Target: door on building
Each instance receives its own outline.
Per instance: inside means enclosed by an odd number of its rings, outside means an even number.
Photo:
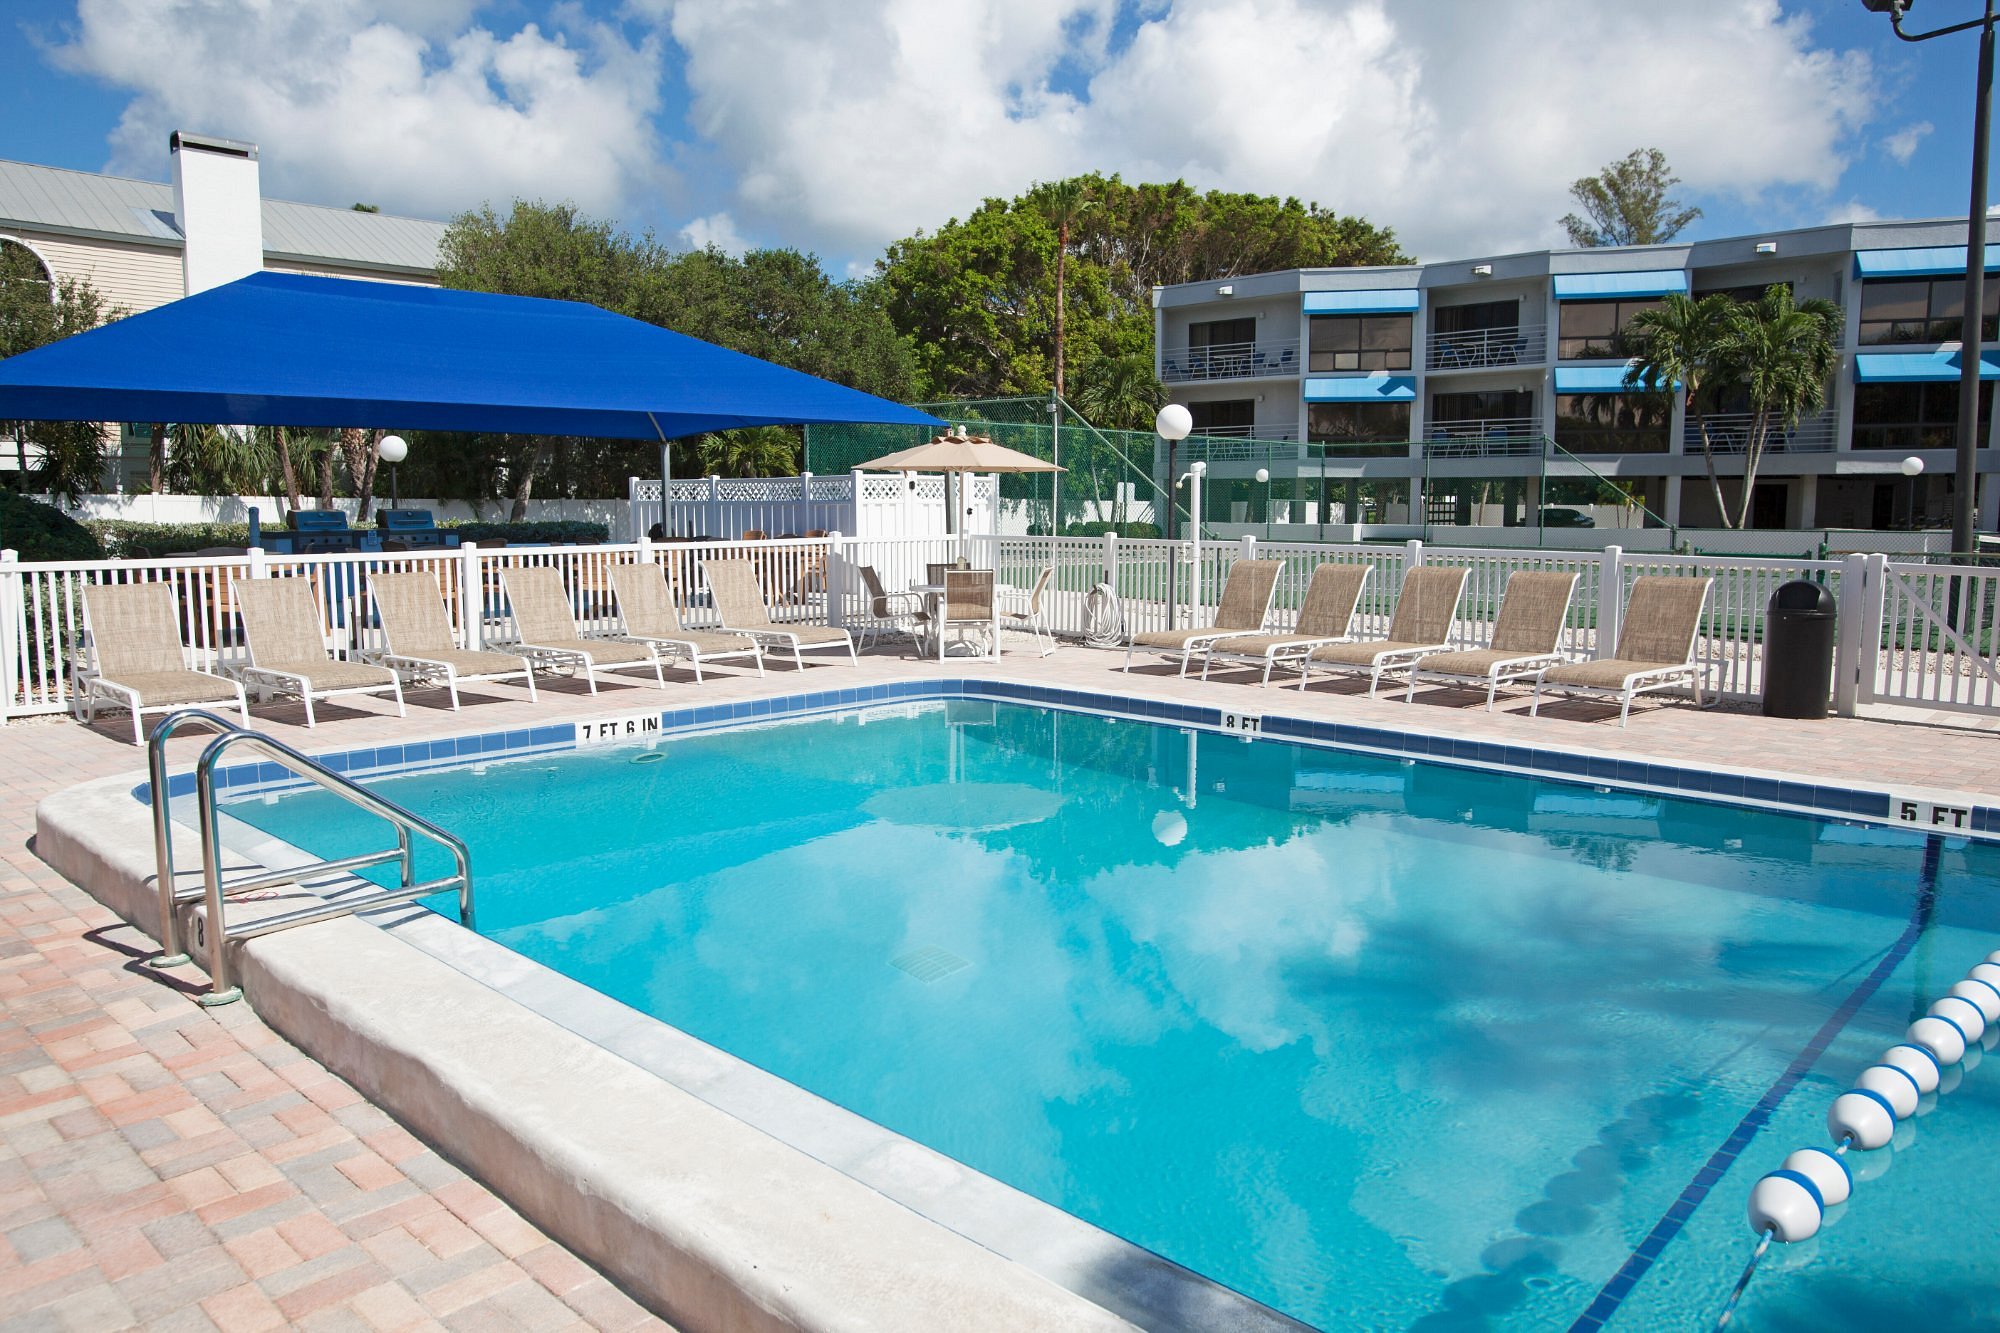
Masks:
[[[1789,482],[1759,482],[1753,488],[1748,526],[1754,529],[1781,529],[1786,528]]]

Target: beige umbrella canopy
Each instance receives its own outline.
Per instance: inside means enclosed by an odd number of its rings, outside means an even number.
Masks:
[[[861,463],[859,469],[930,472],[993,473],[1061,472],[1066,470],[1055,464],[995,443],[990,437],[968,435],[962,427],[953,427],[923,445]]]
[[[952,427],[923,445],[857,464],[859,469],[946,473],[950,485],[950,474],[995,473],[1066,472],[1063,467],[996,443],[988,436],[968,435],[962,426]],[[947,500],[947,532],[955,528],[960,501]]]

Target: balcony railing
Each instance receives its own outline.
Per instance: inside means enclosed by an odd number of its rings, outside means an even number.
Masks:
[[[1832,453],[1836,444],[1836,420],[1831,412],[1804,419],[1788,430],[1780,421],[1772,421],[1764,446],[1766,453]],[[1747,450],[1753,425],[1752,413],[1709,414],[1707,420],[1710,449],[1718,455],[1744,454]],[[1684,428],[1684,452],[1699,453],[1702,437],[1698,423],[1690,416]]]
[[[1547,358],[1547,329],[1544,325],[1481,329],[1431,334],[1427,350],[1426,367],[1430,370],[1476,369],[1543,363]]]
[[[1294,340],[1221,344],[1167,351],[1162,359],[1162,381],[1169,383],[1267,377],[1291,377],[1300,374],[1299,341]]]
[[[1255,426],[1233,427],[1219,427],[1195,431],[1182,447],[1199,447],[1207,450],[1205,456],[1212,459],[1258,457],[1265,451],[1259,447],[1268,442],[1295,443],[1298,432],[1296,424],[1265,424]]]
[[[1544,454],[1547,442],[1540,421],[1534,418],[1482,418],[1433,421],[1426,427],[1424,453],[1427,458],[1502,457],[1530,457]]]

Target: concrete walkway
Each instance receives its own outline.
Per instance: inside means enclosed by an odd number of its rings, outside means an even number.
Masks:
[[[34,803],[52,790],[143,766],[122,716],[111,714],[89,729],[59,718],[0,728],[0,1308],[0,1329],[259,1329],[294,1325],[317,1329],[661,1327],[657,1320],[438,1154],[451,1146],[422,1144],[266,1027],[247,1003],[206,1011],[191,1003],[198,972],[159,976],[139,965],[152,943],[42,865],[31,849]],[[1470,695],[1427,692],[1415,704],[1360,698],[1354,686],[1319,683],[1301,693],[1176,678],[1155,668],[1119,674],[1120,656],[1067,647],[1049,659],[1009,655],[1000,666],[952,663],[952,674],[998,673],[1084,688],[1152,694],[1375,724],[1839,779],[2000,793],[2000,749],[1991,719],[1769,721],[1747,712],[1644,705],[1624,732],[1601,705],[1561,702],[1531,721],[1519,702],[1490,717]],[[407,721],[371,701],[322,707],[320,728],[308,733],[296,705],[257,709],[259,726],[308,751],[770,693],[842,682],[940,674],[940,667],[884,653],[864,657],[861,669],[820,665],[759,679],[716,672],[699,688],[684,674],[666,691],[608,686],[594,699],[573,681],[549,684],[538,707],[509,686],[471,686],[456,716],[438,694],[413,694]],[[205,738],[189,735],[171,747],[177,767],[190,763]]]

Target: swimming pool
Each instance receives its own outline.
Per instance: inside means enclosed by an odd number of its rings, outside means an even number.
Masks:
[[[1668,1226],[1641,1281],[1616,1292],[1614,1327],[1699,1327],[1712,1318],[1746,1251],[1741,1197],[1790,1147],[1819,1141],[1826,1101],[1946,983],[1987,950],[2000,922],[1993,847],[1758,810],[984,701],[944,701],[382,779],[385,793],[463,835],[474,850],[481,933],[799,1085],[1303,1320],[1330,1327],[1535,1328],[1570,1324],[1615,1284],[1697,1181],[1713,1195]],[[1867,1298],[1922,1278],[1934,1327],[1977,1326],[1996,1261],[1944,1221],[2000,1189],[1985,1143],[2000,1118],[1990,1079],[1974,1078],[1937,1112],[1908,1126],[1922,1142],[1810,1249],[1781,1252],[1751,1290],[1744,1327],[1874,1328]],[[376,836],[314,794],[233,803],[234,817],[320,854],[341,855]],[[1737,1164],[1704,1181],[1704,1167],[1826,1023],[1864,988],[1854,1012]]]

